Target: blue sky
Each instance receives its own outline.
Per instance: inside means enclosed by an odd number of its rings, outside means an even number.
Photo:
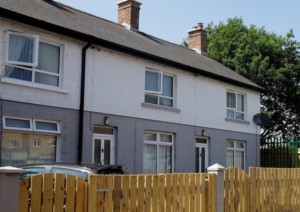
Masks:
[[[241,17],[246,25],[255,25],[258,27],[264,27],[269,32],[273,32],[278,35],[285,35],[291,29],[293,29],[296,40],[300,41],[300,0],[294,0],[279,1],[271,0],[208,0],[204,1],[200,0],[139,0],[142,4],[140,14],[140,30],[146,33],[177,44],[181,43],[183,38],[187,37],[187,32],[199,22],[203,22],[205,27],[210,22],[217,24],[220,22],[226,22],[228,18]],[[56,1],[114,22],[117,22],[117,6],[118,0],[56,0]]]

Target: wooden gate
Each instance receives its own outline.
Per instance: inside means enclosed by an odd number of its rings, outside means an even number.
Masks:
[[[20,212],[37,211],[56,211],[54,212],[62,211],[79,212],[84,211],[95,212],[142,211],[161,212],[168,211],[205,212],[216,212],[216,174],[208,174],[208,178],[205,174],[173,174],[151,175],[92,175],[87,182],[81,179],[66,175],[48,173],[50,174],[37,175],[20,182]]]
[[[226,169],[224,175],[224,208],[225,212],[230,211],[239,211],[248,212],[249,210],[249,177],[244,171],[240,169],[235,167],[231,167],[231,168]]]

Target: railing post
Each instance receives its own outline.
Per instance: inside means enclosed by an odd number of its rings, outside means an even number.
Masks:
[[[217,194],[216,196],[217,200],[216,198],[217,207],[216,205],[217,212],[224,212],[224,169],[226,169],[222,166],[216,163],[217,164],[211,165],[213,166],[208,167],[208,173],[213,173],[217,175],[217,180],[216,185],[217,183],[216,190],[217,188],[216,194]]]
[[[18,212],[19,210],[19,201],[20,181],[20,177],[19,175],[25,170],[21,169],[7,166],[5,167],[0,167],[0,199],[1,211],[11,211]]]

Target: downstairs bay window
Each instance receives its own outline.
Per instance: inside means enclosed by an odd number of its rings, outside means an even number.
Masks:
[[[57,138],[60,132],[58,122],[22,118],[8,117],[3,117],[3,128],[1,146],[1,166],[17,166],[21,164],[28,163],[33,163],[56,162],[56,154]]]
[[[47,85],[58,87],[60,86],[60,64],[61,50],[60,46],[55,45],[48,43],[40,41],[38,36],[20,33],[12,32],[8,32],[6,60],[4,71],[4,76],[8,78]]]
[[[143,164],[143,170],[144,174],[172,173],[173,168],[173,152],[174,134],[155,132],[146,131],[145,133],[144,131],[144,141]]]

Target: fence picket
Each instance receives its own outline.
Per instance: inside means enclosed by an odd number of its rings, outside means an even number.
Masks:
[[[42,197],[43,205],[43,211],[46,212],[52,212],[53,202],[53,187],[54,189],[53,182],[54,182],[53,178],[53,174],[51,173],[45,173],[43,177],[43,193]]]
[[[32,176],[31,181],[31,210],[34,211],[41,211],[42,206],[41,203],[42,191],[42,187],[43,175],[34,175],[36,176]]]
[[[29,206],[29,202],[28,202],[30,198],[30,192],[28,188],[30,188],[30,179],[28,178],[23,180],[20,183],[20,187],[19,204],[19,208],[20,212],[26,212],[30,211],[28,210]]]
[[[138,189],[137,184],[138,176],[136,175],[131,175],[130,178],[130,182],[129,184],[130,188],[129,197],[130,195],[129,203],[129,207],[130,207],[129,211],[137,211],[137,187]]]
[[[145,199],[145,177],[144,175],[140,175],[138,178],[138,210],[136,211],[144,211]]]
[[[86,183],[84,179],[78,178],[76,181],[76,204],[75,206],[76,212],[84,212],[86,209],[86,196],[87,198],[86,191]]]
[[[66,175],[66,200],[65,211],[68,212],[74,212],[75,210],[75,177],[70,175]]]

